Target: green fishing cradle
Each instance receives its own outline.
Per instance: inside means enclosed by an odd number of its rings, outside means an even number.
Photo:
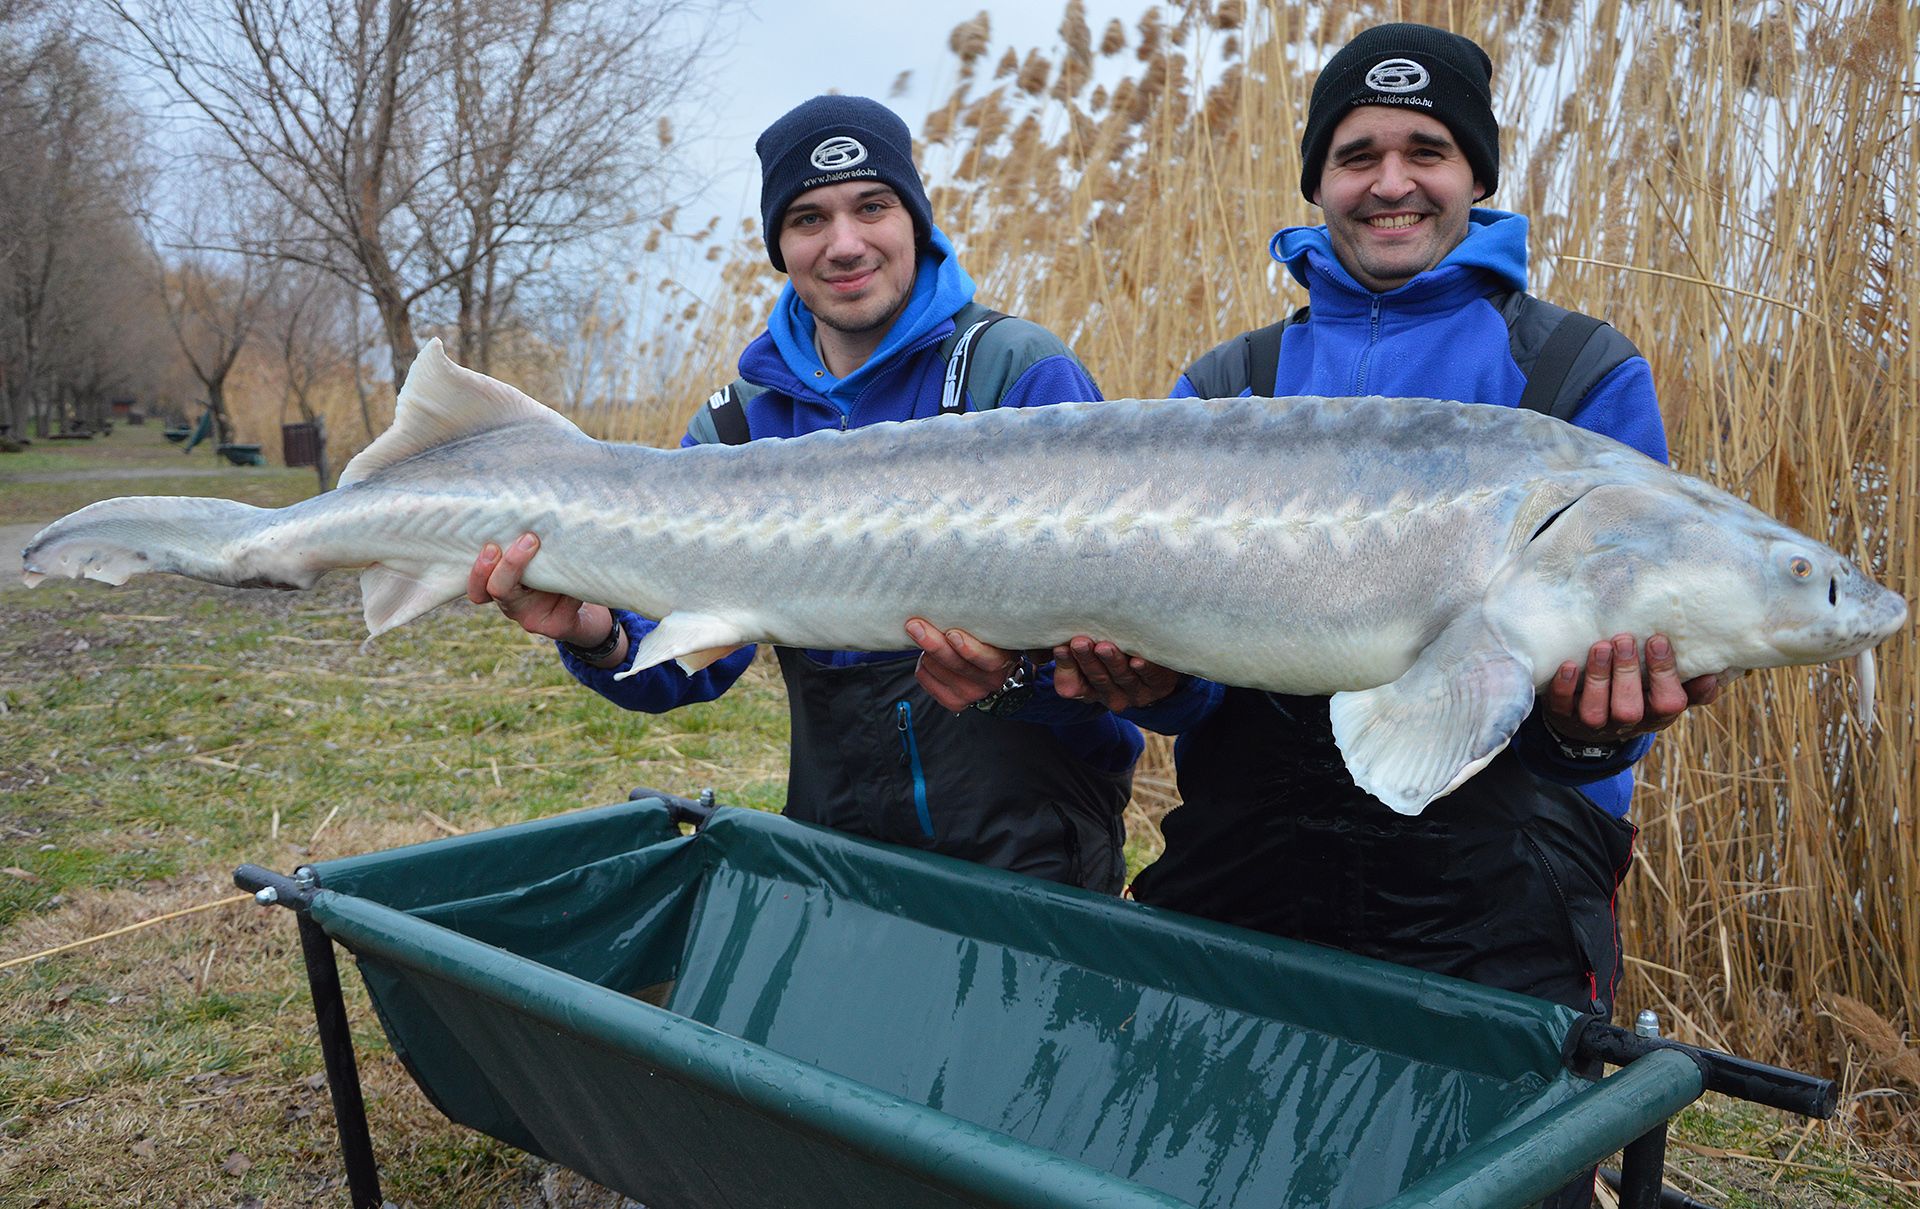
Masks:
[[[302,868],[293,878],[245,865],[235,881],[297,912],[354,1206],[382,1204],[334,960],[335,943],[352,953],[391,1045],[432,1102],[451,1119],[561,1164],[656,1209],[894,1209],[978,1206],[1066,1209],[1526,1206],[1624,1147],[1623,1204],[1660,1205],[1665,1122],[1708,1087],[1813,1115],[1832,1114],[1832,1083],[1630,1033],[1557,1005],[751,812],[640,790],[631,802]]]

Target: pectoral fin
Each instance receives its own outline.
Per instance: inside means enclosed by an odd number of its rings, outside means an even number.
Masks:
[[[629,667],[616,675],[614,679],[623,679],[645,669],[674,658],[690,676],[745,644],[750,638],[735,622],[710,615],[687,612],[673,612],[664,618],[641,642]]]
[[[1455,789],[1500,753],[1532,709],[1535,693],[1531,667],[1504,645],[1478,610],[1454,620],[1398,680],[1372,689],[1334,694],[1330,710],[1335,738],[1355,783],[1400,814],[1417,815],[1436,799]]]
[[[412,565],[377,563],[366,568],[361,575],[363,613],[370,638],[402,625],[441,605],[465,596],[468,571],[450,566]]]

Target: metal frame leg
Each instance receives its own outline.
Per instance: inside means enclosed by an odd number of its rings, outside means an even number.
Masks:
[[[332,942],[323,929],[302,912],[296,916],[318,1032],[353,1209],[381,1209],[383,1202],[365,1114],[363,1097]]]
[[[1664,1164],[1667,1141],[1667,1125],[1663,1123],[1626,1146],[1622,1152],[1622,1165],[1619,1192],[1622,1209],[1659,1209],[1662,1203]]]

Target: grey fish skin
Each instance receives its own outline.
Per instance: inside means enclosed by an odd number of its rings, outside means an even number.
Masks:
[[[1527,411],[1425,400],[1346,399],[1129,401],[1004,410],[747,444],[664,450],[600,443],[509,386],[455,366],[433,341],[410,371],[393,427],[349,465],[339,489],[278,511],[219,501],[136,498],[97,503],[49,526],[26,547],[25,578],[83,575],[116,583],[161,570],[221,583],[308,587],[330,568],[361,567],[368,630],[375,635],[462,595],[480,545],[540,533],[526,584],[664,619],[635,654],[634,671],[676,658],[691,668],[750,640],[824,649],[898,650],[915,614],[1008,648],[1044,648],[1082,632],[1195,676],[1282,692],[1332,694],[1335,733],[1357,782],[1397,810],[1414,814],[1492,760],[1533,706],[1534,689],[1596,639],[1621,632],[1670,635],[1683,676],[1859,656],[1906,624],[1906,604],[1838,554],[1728,495],[1603,437]]]

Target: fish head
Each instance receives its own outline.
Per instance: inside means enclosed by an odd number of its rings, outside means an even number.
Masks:
[[[1763,631],[1783,665],[1807,664],[1848,657],[1868,651],[1904,628],[1910,611],[1904,598],[1874,581],[1849,558],[1819,542],[1778,525],[1785,533],[1759,545],[1761,564],[1751,570],[1764,587]]]
[[[1493,602],[1501,626],[1544,676],[1565,659],[1580,660],[1591,642],[1617,633],[1665,634],[1671,641],[1682,676],[1819,663],[1863,654],[1906,625],[1906,600],[1871,580],[1851,559],[1725,493],[1683,475],[1665,474],[1636,484],[1606,484],[1589,490],[1538,532],[1493,589],[1502,599]]]

